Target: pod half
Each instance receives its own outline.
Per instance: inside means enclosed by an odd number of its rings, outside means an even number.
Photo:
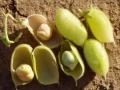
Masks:
[[[77,86],[77,80],[78,80],[84,75],[85,67],[82,59],[77,49],[73,44],[66,40],[67,41],[63,42],[62,46],[61,44],[61,49],[58,56],[59,60],[59,63],[60,67],[65,74],[69,76],[72,76],[74,79],[76,83]],[[69,51],[73,53],[73,55],[77,61],[79,63],[75,65],[77,66],[72,70],[71,70],[67,67],[64,66],[62,60],[62,56],[64,51]],[[68,57],[69,59],[69,56]]]
[[[35,48],[32,54],[33,60],[33,66],[36,77],[39,83],[43,84],[44,85],[48,85],[52,84],[59,83],[59,73],[56,60],[54,53],[51,51],[51,49],[45,46],[39,46]]]
[[[30,82],[31,81],[23,81],[19,79],[16,73],[16,71],[17,67],[18,67],[23,64],[26,64],[31,66],[32,69],[32,61],[31,57],[32,51],[33,50],[31,46],[26,44],[22,44],[18,46],[17,46],[13,52],[11,59],[11,69],[10,67],[11,71],[12,79],[14,83],[16,86],[20,85],[24,85]]]

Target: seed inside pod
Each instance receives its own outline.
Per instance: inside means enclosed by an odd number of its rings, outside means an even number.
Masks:
[[[15,86],[28,84],[29,83],[31,82],[34,76],[32,69],[33,68],[32,65],[33,67],[31,55],[33,49],[30,45],[26,44],[21,44],[19,45],[15,48],[15,49],[12,54],[11,60],[10,71],[11,69],[11,74],[13,82],[15,85]]]
[[[24,64],[20,65],[16,70],[16,73],[19,79],[23,81],[30,81],[34,78],[34,74],[30,65],[26,64]]]
[[[62,55],[62,61],[63,65],[67,67],[71,70],[74,70],[78,63],[78,62],[75,58],[72,52],[70,51],[64,51]]]
[[[44,45],[50,48],[53,48],[58,47],[63,39],[62,37],[57,31],[54,24],[53,23],[52,19],[48,19],[48,18],[42,15],[38,14],[34,14],[32,15],[31,15],[24,19],[22,20],[21,18],[22,25],[28,28],[29,32],[32,34],[35,39],[40,45]]]
[[[42,40],[49,40],[51,36],[52,32],[51,34],[51,30],[49,26],[47,26],[49,25],[44,23],[42,24],[41,24],[37,30],[37,36]]]
[[[84,75],[85,67],[81,57],[77,49],[70,41],[66,40],[61,44],[61,46],[58,56],[58,62],[62,71],[67,75],[72,77],[75,81],[77,87],[77,80],[78,80]]]

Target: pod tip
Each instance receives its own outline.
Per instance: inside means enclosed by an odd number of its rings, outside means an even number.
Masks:
[[[114,48],[115,47],[117,47],[117,45],[115,41],[113,43]]]
[[[104,75],[103,78],[106,82],[106,75]]]
[[[77,81],[78,80],[75,80],[75,84],[76,88],[78,84]]]

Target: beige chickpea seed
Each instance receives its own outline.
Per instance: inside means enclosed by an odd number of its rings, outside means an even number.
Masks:
[[[44,24],[41,24],[37,30],[37,36],[42,40],[48,40],[51,36],[51,30],[48,24],[42,23]]]
[[[16,74],[19,78],[20,80],[25,81],[31,81],[33,79],[34,75],[34,74],[31,67],[29,67],[31,66],[27,64],[23,64],[19,66],[18,67],[16,70]]]

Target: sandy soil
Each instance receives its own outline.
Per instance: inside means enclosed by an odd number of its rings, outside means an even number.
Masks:
[[[47,86],[41,85],[35,80],[34,80],[29,84],[24,86],[20,86],[19,85],[18,90],[63,90],[120,90],[120,0],[93,0],[93,3],[93,4],[97,6],[101,9],[106,13],[107,13],[114,27],[114,34],[116,45],[116,46],[111,45],[113,44],[106,44],[106,48],[110,58],[110,69],[106,79],[105,81],[102,77],[97,76],[94,72],[92,72],[89,68],[86,63],[86,71],[84,77],[83,77],[78,81],[78,85],[79,86],[75,87],[75,84],[72,78],[67,76],[60,70],[60,85],[53,85]],[[25,17],[34,13],[46,15],[54,20],[55,11],[57,7],[63,7],[68,9],[73,12],[76,16],[80,17],[79,13],[78,13],[77,9],[85,9],[89,7],[91,3],[90,3],[92,0],[0,0],[0,10],[7,11],[8,11],[15,17]],[[37,44],[36,42],[26,29],[21,31],[25,34],[23,36],[18,43],[14,44],[9,48],[5,47],[1,41],[0,42],[0,90],[15,90],[14,84],[13,83],[11,79],[10,70],[10,61],[11,55],[15,47],[19,44],[23,43],[27,43],[33,46],[34,48]],[[1,32],[3,28],[2,22],[2,14],[0,11],[0,32]],[[18,28],[14,28],[13,26],[10,26],[14,24],[10,22],[9,22],[9,26],[10,32],[15,30]],[[13,39],[13,37],[16,35],[11,35]],[[57,51],[57,49],[53,50],[56,51]]]

